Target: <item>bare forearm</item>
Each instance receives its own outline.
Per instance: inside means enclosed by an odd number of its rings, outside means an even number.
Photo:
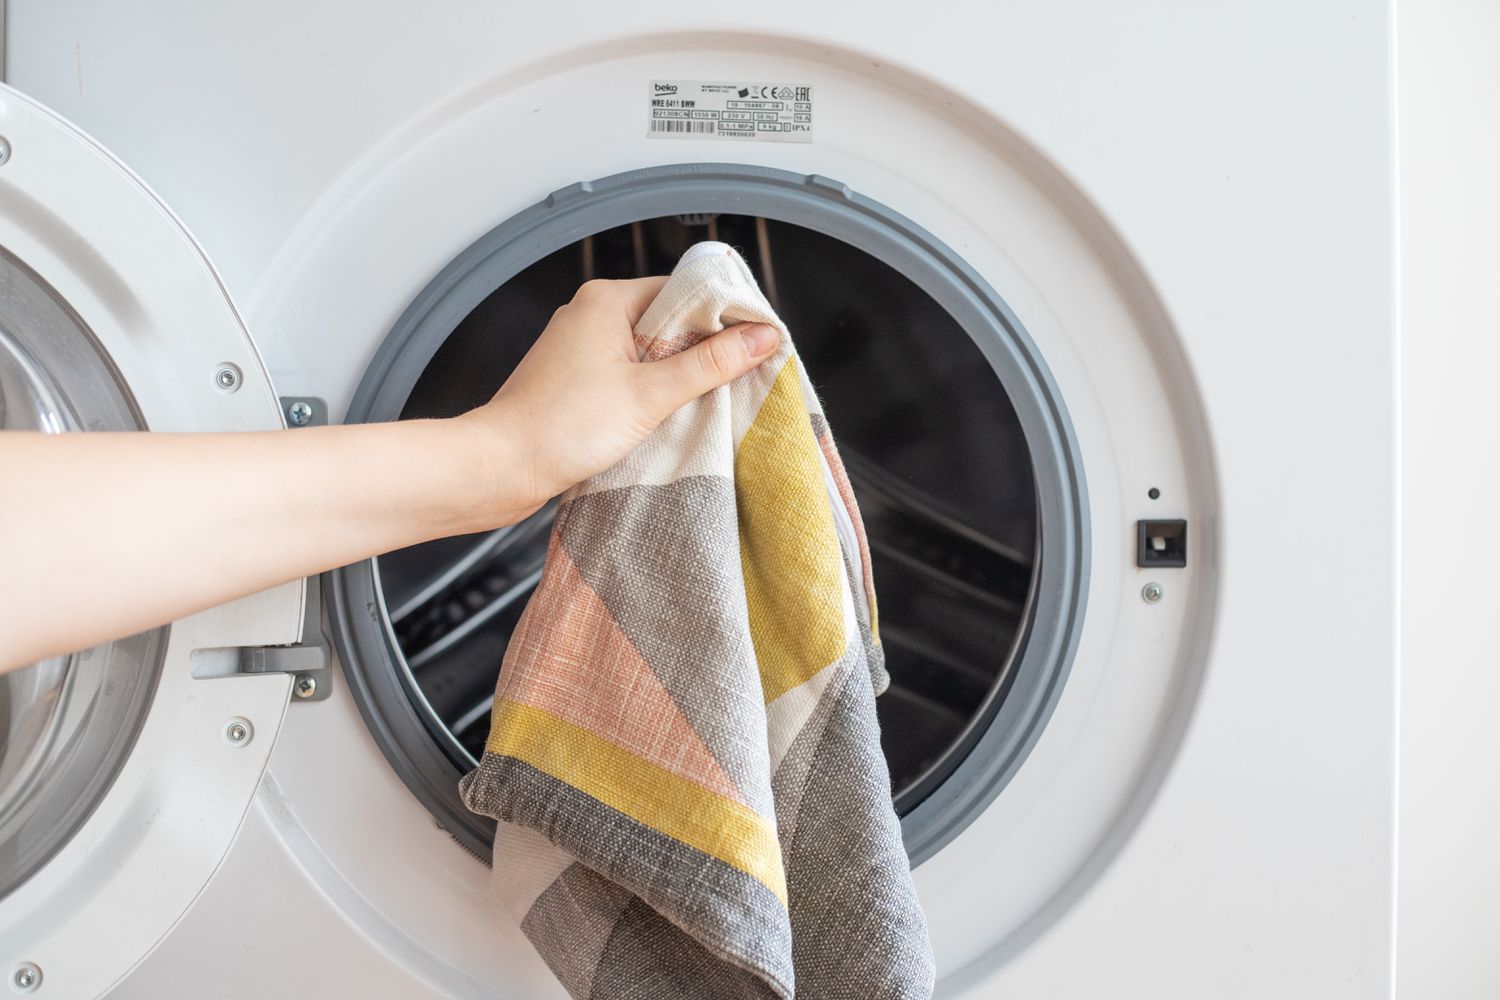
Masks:
[[[241,434],[4,434],[0,444],[0,670],[152,627],[239,596],[422,540],[479,528],[484,517],[479,490],[480,437],[457,421],[411,422]]]
[[[666,279],[588,283],[557,313],[515,372],[490,403],[458,418],[243,434],[0,433],[0,671],[144,630],[264,588],[428,539],[496,527],[525,517],[553,495],[617,462],[674,408],[754,367],[775,351],[777,331],[764,325],[732,327],[669,359],[641,364],[630,331]]]

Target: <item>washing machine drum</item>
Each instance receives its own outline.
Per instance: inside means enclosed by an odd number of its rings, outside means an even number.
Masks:
[[[955,255],[914,231],[910,223],[841,189],[772,171],[725,168],[716,174],[649,171],[585,185],[502,226],[456,259],[413,304],[386,342],[351,408],[350,420],[451,416],[489,400],[554,312],[584,280],[664,274],[692,242],[715,238],[738,247],[795,338],[836,434],[870,537],[891,686],[877,704],[896,808],[904,817],[908,846],[917,860],[937,849],[997,793],[1039,731],[1065,676],[1082,585],[1083,484],[1072,455],[1066,417],[1046,382],[1006,379],[1006,360],[1037,364],[1020,325]],[[447,539],[399,551],[333,575],[331,603],[346,671],[368,721],[398,772],[461,844],[484,857],[494,825],[463,810],[454,786],[484,750],[496,680],[507,644],[541,573],[554,508],[549,506],[522,523],[490,533]]]

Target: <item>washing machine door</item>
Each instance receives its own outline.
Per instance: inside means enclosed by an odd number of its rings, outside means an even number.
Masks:
[[[297,643],[304,618],[304,585],[299,581],[197,615],[163,628],[0,676],[0,972],[13,992],[89,998],[103,993],[161,939],[206,884],[230,846],[272,749],[290,694],[291,676],[277,673],[240,673],[236,665],[268,660],[243,650]],[[132,172],[68,122],[15,91],[0,86],[0,428],[68,432],[146,429],[157,431],[249,430],[282,427],[281,409],[253,344],[204,253],[174,216]]]

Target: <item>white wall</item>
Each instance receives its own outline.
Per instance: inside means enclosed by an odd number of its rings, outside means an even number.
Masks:
[[[1403,561],[1402,713],[1397,985],[1401,1000],[1488,998],[1500,997],[1500,635],[1500,474],[1500,106],[1500,0],[1397,0],[1402,221]]]

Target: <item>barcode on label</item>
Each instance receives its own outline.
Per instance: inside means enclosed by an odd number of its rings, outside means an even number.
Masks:
[[[715,131],[716,121],[670,120],[654,119],[650,122],[651,132],[697,133],[711,133]]]

